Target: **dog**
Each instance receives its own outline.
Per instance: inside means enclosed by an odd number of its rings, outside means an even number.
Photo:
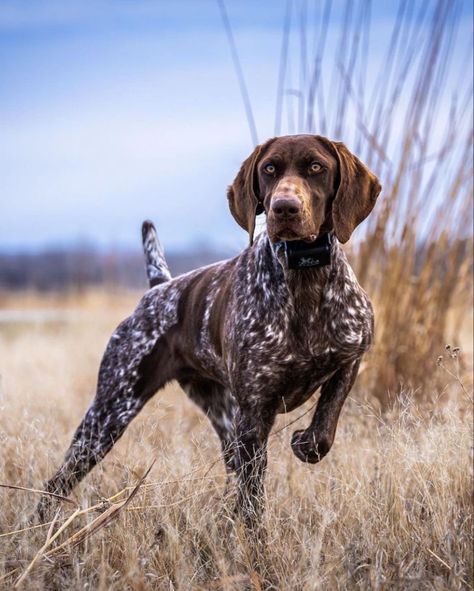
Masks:
[[[245,523],[252,526],[262,513],[267,440],[277,414],[288,412],[302,404],[320,388],[320,397],[309,426],[292,434],[291,448],[300,461],[314,463],[320,461],[332,447],[341,408],[356,379],[360,361],[373,339],[373,310],[367,295],[359,285],[341,247],[372,210],[381,189],[378,179],[343,144],[313,135],[276,137],[258,146],[243,163],[227,194],[231,215],[249,235],[249,246],[237,257],[172,278],[152,222],[143,224],[143,242],[150,287],[131,316],[118,326],[108,344],[100,366],[96,396],[75,433],[62,466],[46,485],[47,492],[67,495],[108,452],[150,398],[172,380],[177,380],[185,393],[205,412],[220,440],[227,472],[236,476],[238,510]],[[254,239],[256,217],[260,212],[266,215],[267,229]],[[49,499],[41,498],[38,510],[41,514]]]

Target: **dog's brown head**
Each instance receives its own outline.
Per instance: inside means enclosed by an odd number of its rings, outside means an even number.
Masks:
[[[373,208],[381,187],[376,177],[341,143],[331,141],[321,136],[307,135],[298,135],[274,138],[259,146],[244,162],[232,185],[228,188],[228,197],[231,213],[239,224],[248,231],[252,243],[256,214],[266,211],[268,235],[273,243],[282,240],[313,240],[322,233],[333,230],[340,242],[347,242],[356,226],[366,218]]]

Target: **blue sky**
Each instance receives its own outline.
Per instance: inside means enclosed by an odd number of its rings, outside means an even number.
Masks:
[[[184,249],[197,242],[238,249],[247,239],[228,213],[225,190],[253,146],[216,0],[98,0],[92,1],[0,0],[0,250],[37,249],[52,245],[70,245],[84,240],[106,247],[135,247],[139,242],[139,225],[144,217],[155,219],[165,247]],[[273,136],[279,55],[286,2],[282,0],[226,1],[253,106],[260,140]],[[374,2],[369,67],[382,56],[380,49],[393,24],[398,2]],[[328,34],[330,42],[340,32],[345,2],[335,0]],[[471,32],[472,10],[470,1],[462,4],[461,37]],[[466,63],[465,44],[459,43],[459,63]],[[316,2],[315,12],[324,4]]]

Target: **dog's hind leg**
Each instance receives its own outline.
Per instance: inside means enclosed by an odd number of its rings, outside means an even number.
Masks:
[[[147,314],[142,310],[123,322],[114,333],[105,352],[99,372],[96,396],[74,435],[63,464],[52,478],[46,484],[46,491],[66,496],[110,450],[123,433],[132,420],[140,411],[154,393],[175,377],[173,359],[168,347],[166,337],[152,338],[148,331],[149,320],[142,318]],[[48,495],[42,497],[37,509],[38,516],[42,517],[52,498]]]

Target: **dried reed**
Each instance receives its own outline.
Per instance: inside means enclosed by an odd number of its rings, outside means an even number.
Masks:
[[[383,192],[375,210],[352,242],[351,260],[360,280],[374,300],[376,311],[376,344],[360,384],[387,409],[402,388],[414,388],[420,401],[432,397],[441,382],[434,362],[446,342],[458,342],[463,325],[473,317],[466,317],[466,308],[472,301],[472,247],[473,167],[472,80],[463,73],[473,59],[469,50],[465,64],[455,62],[455,44],[472,51],[472,39],[459,37],[461,2],[444,0],[433,2],[401,2],[384,53],[377,49],[382,59],[369,62],[371,26],[371,4],[366,2],[324,3],[292,2],[288,0],[284,26],[277,98],[276,133],[319,133],[344,142],[377,173],[383,185]],[[328,33],[331,29],[331,15],[342,20],[339,39],[328,47]],[[289,125],[284,128],[285,107]],[[312,36],[314,40],[312,49],[308,41]]]

